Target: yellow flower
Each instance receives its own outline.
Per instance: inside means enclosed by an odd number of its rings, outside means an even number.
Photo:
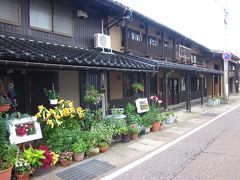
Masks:
[[[40,106],[38,106],[38,110],[41,112],[43,110],[44,106],[42,105]]]
[[[46,115],[47,120],[51,115],[51,113],[49,111]]]
[[[51,166],[55,165],[57,163],[59,155],[57,153],[53,152],[49,153],[54,156],[52,156],[53,162],[52,160]]]
[[[54,115],[55,113],[56,112],[52,109],[49,109],[50,113]]]
[[[58,104],[62,104],[64,101],[65,100],[60,100],[59,99]]]
[[[73,107],[73,101],[68,101],[68,105],[69,107]]]
[[[56,120],[58,126],[60,126],[63,122]]]
[[[58,120],[62,117],[59,115],[58,115],[53,116],[57,119],[55,120]]]
[[[35,116],[38,118],[41,118],[41,114],[39,113],[38,112]]]
[[[63,111],[63,116],[66,117],[67,117],[71,115],[70,109],[68,108],[64,108]]]
[[[79,108],[78,106],[77,111],[79,118],[83,118],[84,116],[84,111],[80,106]]]
[[[53,120],[48,119],[47,122],[47,124],[51,126],[53,129],[54,125],[53,122],[51,121]]]

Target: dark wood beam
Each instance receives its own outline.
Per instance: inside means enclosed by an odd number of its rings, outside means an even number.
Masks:
[[[173,56],[172,56],[175,61],[176,58],[176,38],[174,34],[173,37]]]
[[[215,75],[213,73],[212,76],[212,98],[213,98],[215,94],[214,90],[215,92],[215,86],[214,88],[215,82],[215,78],[214,80]]]
[[[149,31],[148,33],[148,25],[149,24],[145,23],[145,31],[146,43],[145,41],[146,45],[146,53],[148,57],[149,55],[149,48],[148,35]]]
[[[164,95],[163,93],[164,101],[164,107],[166,111],[168,108],[168,76],[166,71],[164,71],[163,74],[163,91]]]
[[[164,31],[162,29],[161,34],[161,45],[162,57],[166,56],[164,54]]]
[[[126,24],[125,29],[125,52],[128,52],[129,51],[128,46],[128,24]]]
[[[186,110],[190,112],[191,112],[191,77],[189,73],[187,73],[186,76]]]
[[[203,105],[204,91],[204,79],[203,78],[205,77],[200,77],[200,82],[201,96],[201,105]]]

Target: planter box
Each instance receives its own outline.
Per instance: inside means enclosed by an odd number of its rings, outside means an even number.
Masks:
[[[217,105],[217,101],[215,100],[209,99],[208,102],[208,106],[209,106],[213,107]]]
[[[171,116],[173,115],[169,116],[168,116],[164,122],[166,124],[171,124],[175,122],[176,118],[176,116]]]

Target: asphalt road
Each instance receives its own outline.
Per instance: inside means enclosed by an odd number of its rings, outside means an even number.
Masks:
[[[203,180],[209,179],[214,180],[240,180],[240,106],[238,108],[221,117],[212,123],[166,150],[119,176],[114,179],[125,180],[160,180],[162,179],[167,180],[171,179],[178,180],[192,179]]]

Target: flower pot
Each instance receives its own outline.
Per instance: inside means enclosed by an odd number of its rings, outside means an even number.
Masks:
[[[130,134],[125,134],[127,135],[123,135],[122,138],[122,142],[126,143],[130,142],[131,136]]]
[[[78,162],[83,160],[84,158],[84,152],[80,153],[75,153],[73,154],[74,160]]]
[[[138,134],[136,133],[132,134],[131,135],[131,139],[133,140],[137,140],[138,138]]]
[[[0,171],[0,180],[10,180],[11,179],[12,167],[12,165],[10,168]]]
[[[109,148],[110,147],[102,147],[99,149],[101,153],[105,153]]]
[[[145,127],[145,134],[151,133],[150,132],[150,127]]]
[[[154,132],[156,132],[160,130],[160,122],[156,121],[152,123],[152,127],[151,131]]]
[[[31,174],[25,174],[23,175],[17,175],[17,179],[20,180],[29,180],[29,175]]]
[[[72,162],[71,160],[64,160],[60,161],[62,166],[65,167],[69,166],[73,163]]]
[[[51,105],[57,105],[58,101],[58,99],[49,99]]]
[[[0,105],[0,112],[5,112],[9,111],[10,107],[10,105],[8,104],[3,104],[5,105]]]
[[[115,135],[117,136],[113,136],[113,142],[121,142],[122,140],[122,135]]]
[[[99,148],[95,148],[91,149],[86,153],[88,157],[92,157],[98,154],[99,154]]]

